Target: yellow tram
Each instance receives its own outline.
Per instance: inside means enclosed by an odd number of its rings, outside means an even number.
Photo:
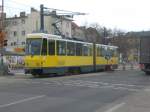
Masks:
[[[49,34],[39,33],[35,33],[31,34],[27,34],[26,45],[25,68],[25,73],[31,73],[32,75],[53,74],[78,73],[92,72],[95,71],[104,70],[108,68],[113,68],[113,69],[117,68],[118,63],[117,48],[119,47],[113,46],[98,44],[96,44],[74,40],[64,39],[60,36],[53,35]]]

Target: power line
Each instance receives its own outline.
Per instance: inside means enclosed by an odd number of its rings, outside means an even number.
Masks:
[[[87,15],[87,13],[83,13],[71,11],[60,9],[52,8],[45,7],[43,8],[49,10],[53,11],[57,11],[65,13],[64,12],[67,14],[65,15],[70,14],[72,14],[70,13],[77,15]],[[14,3],[18,5],[21,5],[26,7],[30,7],[30,8],[35,6],[28,5],[21,3],[17,2],[14,0],[5,1],[8,3]],[[15,9],[22,10],[24,9],[18,8]],[[13,8],[15,7],[9,7],[8,5],[8,8]],[[60,12],[60,14],[61,14],[61,13]]]
[[[51,8],[43,7],[46,9],[53,10],[51,11],[56,11],[65,12],[67,15],[68,13],[71,14],[69,13],[80,15],[87,15],[87,13],[83,13],[71,11],[59,9]],[[61,14],[61,13],[60,12],[60,14]]]

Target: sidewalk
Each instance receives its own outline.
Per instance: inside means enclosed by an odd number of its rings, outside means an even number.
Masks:
[[[18,69],[16,70],[10,70],[9,73],[15,78],[28,78],[33,76],[30,74],[26,74],[24,73],[24,69]]]
[[[122,64],[119,64],[117,69],[115,70],[140,70],[139,66],[140,65],[136,64],[132,66],[128,64],[127,63],[124,67]]]
[[[10,70],[9,72],[13,74],[20,74],[20,75],[24,74],[24,69],[20,69],[16,70]]]

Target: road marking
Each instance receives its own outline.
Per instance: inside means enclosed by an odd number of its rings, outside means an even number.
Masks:
[[[111,89],[116,88],[112,85],[108,86],[101,86],[98,88],[113,88]]]
[[[115,106],[111,108],[104,112],[114,112],[118,109],[122,107],[124,105],[125,105],[124,101],[123,103],[115,105]],[[96,112],[98,112],[97,110]]]
[[[40,84],[42,82],[38,82],[36,81],[34,82],[29,82],[35,84]]]
[[[0,105],[0,108],[8,107],[14,105],[18,104],[29,101],[41,98],[45,97],[45,95],[39,95],[41,96],[37,96],[24,99],[17,101],[6,104]]]
[[[42,81],[41,82],[37,81],[34,82],[34,81],[30,83],[36,84],[40,84],[51,85],[56,85],[60,86],[58,85],[63,86],[63,85],[70,86],[85,87],[94,88],[110,88],[118,90],[124,90],[136,92],[140,90],[140,89],[144,87],[145,86],[136,85],[128,84],[114,83],[100,82],[102,81],[98,82],[94,81],[82,80],[63,80],[65,81],[61,80],[63,81],[50,81],[46,82]],[[144,90],[147,91],[149,90]]]
[[[122,86],[128,86],[133,87],[138,85],[134,85],[122,84],[113,84],[111,85]]]
[[[51,83],[46,82],[43,84],[49,85],[53,83]]]
[[[150,89],[144,89],[144,91],[149,92],[150,92]]]
[[[134,87],[145,87],[143,86],[138,85],[124,84],[120,84],[122,83],[116,84],[103,82],[96,82],[92,81],[80,80],[73,80],[75,81],[72,80],[70,81],[66,81],[69,82],[73,82],[74,83],[75,82],[84,83],[97,84],[101,84],[105,86],[109,85],[120,86]]]
[[[136,92],[140,91],[140,89],[131,89],[133,88],[129,89],[131,88],[121,87],[115,87],[112,89],[124,90]]]

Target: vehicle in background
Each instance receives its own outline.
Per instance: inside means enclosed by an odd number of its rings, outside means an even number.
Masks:
[[[140,65],[141,70],[145,72],[146,74],[150,74],[150,37],[141,37],[140,40],[140,63],[139,61]]]

